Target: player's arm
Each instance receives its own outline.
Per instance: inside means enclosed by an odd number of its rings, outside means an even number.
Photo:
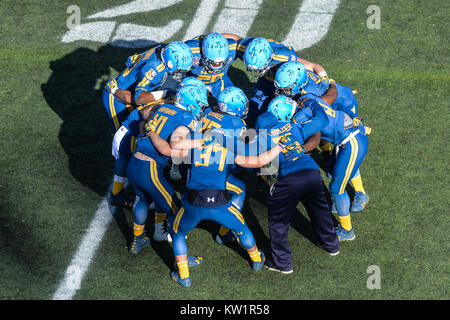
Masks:
[[[157,109],[157,105],[155,104],[153,105],[151,105],[147,106],[140,110],[142,116],[143,122],[142,120],[139,124],[139,133],[141,134],[145,134],[145,124],[151,119],[154,114],[155,110]]]
[[[317,101],[313,101],[309,105],[313,113],[313,117],[309,120],[301,124],[300,128],[304,135],[305,139],[321,131],[329,122],[328,117],[325,112],[321,105]],[[304,98],[300,103],[301,106],[310,98]]]
[[[302,63],[305,67],[308,70],[312,71],[321,77],[326,77],[327,75],[327,73],[324,67],[319,64],[311,62],[302,58],[299,57],[298,56],[297,61]]]
[[[160,137],[156,132],[152,131],[148,135],[153,145],[157,150],[160,153],[165,156],[172,157],[181,158],[185,157],[188,153],[190,151],[186,150],[180,150],[172,149],[167,141]]]
[[[236,155],[235,159],[235,163],[241,167],[250,168],[260,168],[264,166],[274,160],[279,154],[283,150],[284,146],[279,143],[270,149],[264,152],[257,156],[250,156]]]
[[[338,95],[336,86],[334,80],[330,79],[329,86],[329,87],[325,94],[321,96],[321,99],[326,103],[331,106],[335,101],[336,100]]]
[[[222,33],[222,34],[225,38],[229,38],[239,42],[242,38],[243,40],[243,38],[235,34],[229,33]]]
[[[212,136],[205,137],[198,139],[189,139],[189,135],[191,131],[185,126],[181,126],[176,129],[171,136],[170,143],[170,147],[177,150],[187,149],[188,150],[206,145],[213,141]]]
[[[321,133],[320,131],[310,136],[303,145],[304,148],[306,152],[309,152],[313,150],[318,146],[319,146],[321,139]]]
[[[106,86],[107,90],[118,99],[128,104],[132,104],[134,103],[133,99],[132,94],[129,90],[121,89],[118,86],[117,81],[117,77],[107,83]]]
[[[164,98],[167,96],[168,90],[159,90],[150,92],[139,90],[136,93],[136,101],[135,101],[137,105],[144,105],[157,102],[164,103]]]
[[[112,91],[115,91],[111,93],[120,100],[128,104],[134,104],[134,100],[132,94],[132,92],[128,90],[120,89],[116,87],[117,89]]]

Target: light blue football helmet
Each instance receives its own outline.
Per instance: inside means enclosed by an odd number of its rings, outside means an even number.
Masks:
[[[219,94],[218,99],[218,109],[223,112],[229,114],[237,116],[244,119],[246,118],[248,111],[248,103],[249,101],[243,90],[237,87],[232,86],[226,88]]]
[[[267,111],[271,113],[276,117],[279,122],[291,122],[293,116],[296,110],[297,104],[294,100],[288,97],[281,95],[282,96],[275,97],[270,103]]]
[[[205,106],[203,102],[203,95],[201,91],[197,86],[191,85],[185,85],[177,90],[174,105],[189,112],[194,115],[194,116],[198,121],[202,117],[202,113]]]
[[[270,68],[273,54],[273,50],[268,40],[264,38],[255,38],[248,44],[244,53],[244,62],[246,66],[248,71],[254,73],[260,77],[264,75]]]
[[[163,48],[162,55],[163,61],[171,77],[178,81],[180,81],[190,69],[193,62],[193,56],[191,51],[188,45],[180,41],[173,41]]]
[[[226,66],[230,60],[229,55],[229,45],[227,39],[220,33],[210,33],[203,39],[202,46],[203,58],[202,56],[203,63],[207,68],[214,72],[219,72],[223,70]]]
[[[276,89],[275,91],[275,95],[284,95],[289,97],[293,97],[299,93],[300,93],[301,89],[306,85],[308,77],[307,76],[307,72],[303,64],[299,62],[294,61],[284,63],[280,66],[276,73],[274,83]]]
[[[180,88],[187,85],[192,85],[196,86],[201,90],[202,94],[202,102],[206,107],[208,106],[207,91],[206,85],[199,79],[195,77],[191,76],[190,76],[182,79],[182,80],[178,86],[178,88]]]

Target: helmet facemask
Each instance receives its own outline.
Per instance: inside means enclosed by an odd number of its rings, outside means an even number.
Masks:
[[[262,67],[258,68],[254,66],[250,65],[247,65],[247,71],[254,74],[259,77],[263,77],[270,69],[270,63],[271,59],[269,59],[266,64]]]
[[[214,73],[218,73],[224,70],[228,64],[231,58],[229,56],[227,59],[223,59],[217,58],[219,59],[212,60],[206,57],[205,57],[201,60],[203,60],[203,64],[209,71]]]
[[[179,82],[185,77],[188,70],[183,70],[179,69],[172,72],[171,70],[169,73],[170,77],[175,80]]]

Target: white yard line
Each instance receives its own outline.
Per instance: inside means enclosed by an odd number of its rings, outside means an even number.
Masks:
[[[311,47],[321,40],[327,33],[330,27],[334,15],[341,1],[337,0],[304,0],[299,7],[299,11],[289,32],[286,37],[282,42],[283,44],[292,46],[297,51]]]
[[[218,5],[220,0],[202,0],[196,11],[192,21],[189,26],[183,39],[184,42],[191,39],[204,33]]]
[[[245,1],[237,0],[225,0],[225,6],[220,13],[213,28],[213,32],[236,34],[244,38],[245,38],[252,25],[254,20],[258,13],[262,3],[262,0],[249,0]]]
[[[64,278],[60,282],[59,286],[53,296],[53,300],[71,300],[80,288],[82,279],[87,271],[98,247],[109,225],[116,210],[115,207],[109,207],[106,196],[101,202],[98,207],[94,217],[89,226],[78,248],[78,249],[66,271]]]

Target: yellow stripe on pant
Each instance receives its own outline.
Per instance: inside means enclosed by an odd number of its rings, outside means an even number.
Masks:
[[[178,231],[179,223],[184,212],[184,207],[181,207],[177,214],[175,218],[173,228],[173,230],[176,234]]]
[[[177,209],[176,205],[173,201],[172,197],[165,189],[161,183],[158,177],[158,174],[155,161],[150,161],[150,168],[151,178],[153,183],[157,188],[163,196],[174,214],[176,213]]]
[[[240,194],[244,191],[242,189],[237,186],[232,184],[228,182],[226,182],[226,190],[232,191],[236,193],[236,194]]]
[[[349,180],[351,173],[353,170],[356,160],[358,153],[358,143],[355,137],[352,137],[349,141],[351,148],[351,153],[349,162],[347,166],[346,172],[339,191],[339,194],[343,194],[345,192],[345,188]]]
[[[240,212],[239,211],[239,210],[232,206],[231,206],[227,209],[234,215],[235,215],[238,220],[243,224],[245,223],[244,219]]]
[[[115,100],[113,95],[111,94],[109,94],[109,105],[110,109],[111,117],[114,123],[115,129],[118,130],[120,126],[118,121],[116,112],[115,107]]]

